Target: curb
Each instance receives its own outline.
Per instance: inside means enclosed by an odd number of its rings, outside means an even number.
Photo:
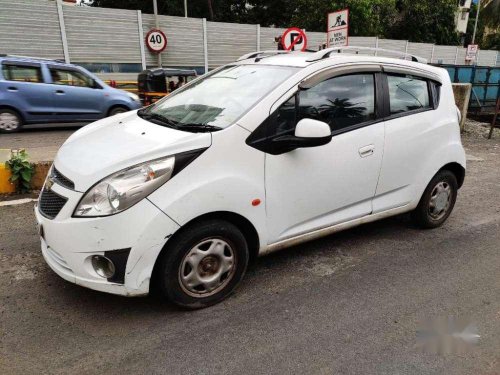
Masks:
[[[37,162],[33,163],[35,170],[31,183],[31,188],[34,190],[39,190],[42,188],[49,170],[52,164],[49,160],[45,162]],[[9,179],[11,175],[10,171],[5,165],[5,163],[0,163],[0,194],[7,193],[15,193],[15,185],[9,182]]]

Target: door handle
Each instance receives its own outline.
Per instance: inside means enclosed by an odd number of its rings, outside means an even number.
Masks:
[[[18,90],[18,88],[16,87],[11,87],[13,86],[9,87],[8,86],[7,90],[13,92],[19,91]]]
[[[367,157],[373,154],[374,152],[375,147],[372,143],[372,145],[369,145],[362,147],[358,150],[360,157],[365,158],[363,157]]]
[[[61,90],[56,90],[55,93],[61,95],[61,94],[65,94],[65,91]]]

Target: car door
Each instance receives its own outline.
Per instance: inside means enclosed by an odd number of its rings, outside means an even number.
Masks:
[[[2,75],[5,80],[0,80],[0,88],[3,98],[2,104],[8,105],[13,107],[20,111],[26,121],[33,122],[39,121],[44,122],[53,120],[53,107],[54,105],[50,87],[44,83],[42,68],[40,63],[23,62],[13,61],[2,61]]]
[[[48,66],[52,83],[52,96],[54,99],[57,112],[56,114],[59,121],[78,121],[95,120],[104,116],[105,106],[105,95],[104,90],[98,86],[93,79],[79,70],[71,68],[52,65]]]
[[[388,72],[385,77],[387,86],[386,95],[388,105],[386,109],[384,159],[382,164],[379,182],[374,203],[374,213],[404,206],[415,200],[417,193],[416,189],[421,169],[431,152],[438,149],[446,136],[442,131],[441,123],[443,119],[436,115],[434,108],[438,105],[432,100],[431,89],[432,82],[425,78],[406,73]]]
[[[292,97],[277,108],[267,121],[269,130],[268,139],[285,134],[293,134],[296,123],[303,118],[310,118],[326,122],[330,125],[333,137],[330,143],[323,146],[308,148],[300,148],[277,155],[266,154],[265,163],[266,206],[270,243],[290,238],[315,230],[369,215],[372,211],[372,199],[375,193],[381,165],[384,140],[384,124],[378,118],[377,91],[381,73],[368,71],[363,73],[343,75],[325,79],[309,88],[300,90]]]

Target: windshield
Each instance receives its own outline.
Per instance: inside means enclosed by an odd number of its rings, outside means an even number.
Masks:
[[[236,66],[228,66],[208,76],[179,92],[174,94],[139,112],[139,116],[151,121],[165,126],[174,127],[182,130],[201,131],[205,130],[210,131],[223,129],[234,123],[241,116],[275,87],[297,71],[297,68],[265,65],[238,65]]]

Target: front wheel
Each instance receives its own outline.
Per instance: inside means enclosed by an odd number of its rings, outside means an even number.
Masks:
[[[423,228],[435,228],[440,226],[444,223],[451,213],[454,207],[456,201],[458,186],[456,177],[450,170],[442,170],[436,174],[428,185],[417,207],[412,213],[412,217],[416,224]]]
[[[171,301],[180,306],[193,309],[207,307],[223,300],[233,292],[245,274],[249,259],[248,248],[245,238],[239,229],[234,225],[228,222],[220,220],[211,220],[198,223],[183,229],[167,246],[159,264],[159,276],[160,287],[164,295]]]
[[[121,106],[118,106],[113,108],[109,111],[108,116],[109,117],[122,113],[129,111],[129,109],[125,107]]]
[[[19,114],[15,111],[10,109],[2,108],[0,111],[0,133],[12,133],[16,132],[20,130],[22,126],[22,120]]]

